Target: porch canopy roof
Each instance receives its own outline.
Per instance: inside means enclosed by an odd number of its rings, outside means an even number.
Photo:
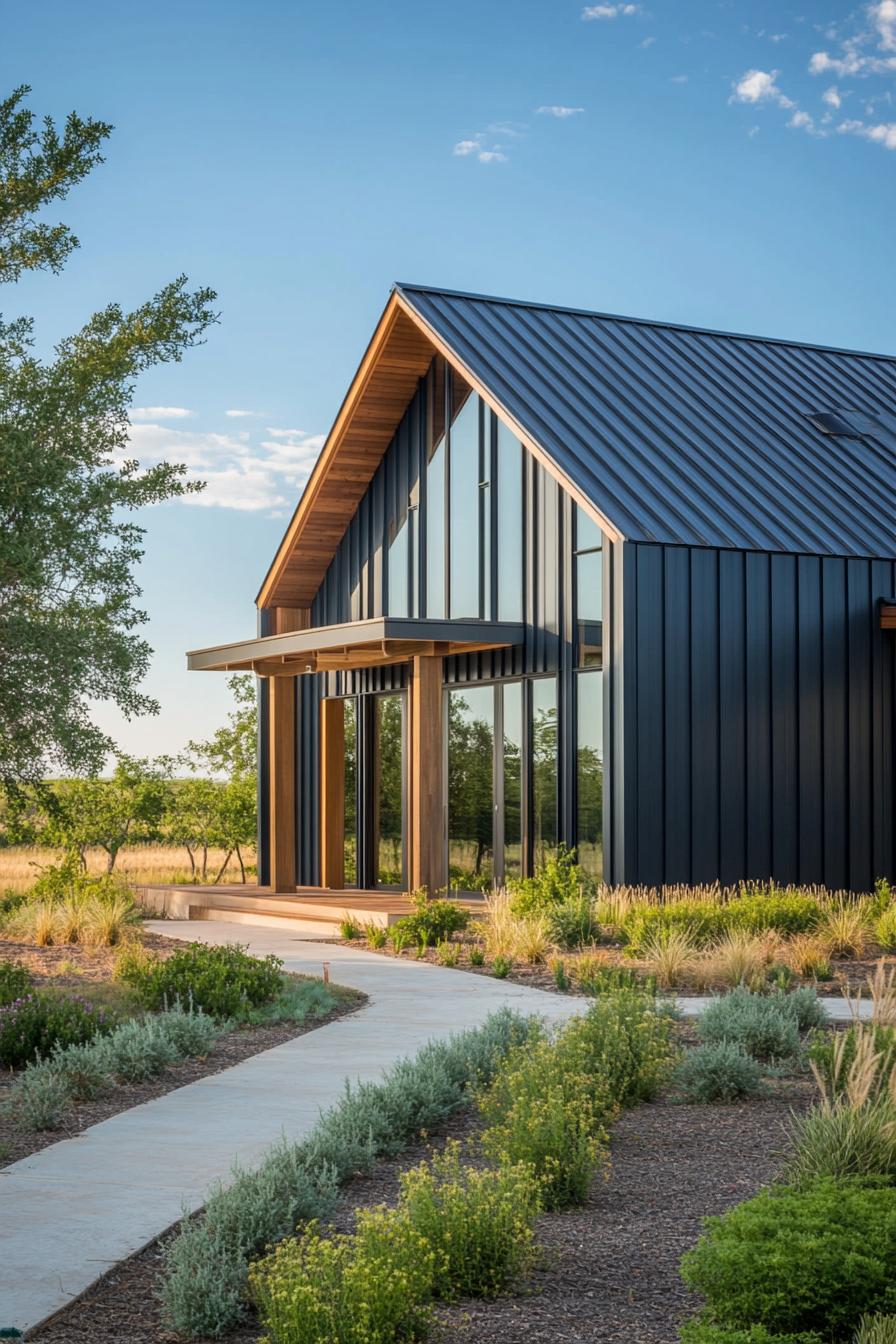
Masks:
[[[470,653],[521,644],[525,635],[521,624],[472,620],[432,620],[392,617],[381,617],[261,637],[187,653],[188,670],[250,671],[262,676],[291,676],[328,671],[348,670],[398,663],[420,655],[441,656]]]

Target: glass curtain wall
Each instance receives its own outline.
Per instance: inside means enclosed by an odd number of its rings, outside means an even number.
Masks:
[[[374,747],[375,800],[374,851],[377,885],[400,886],[405,882],[405,841],[404,696],[400,694],[383,694],[375,696]]]
[[[585,872],[598,881],[602,880],[603,872],[603,673],[599,670],[578,673],[576,678],[577,706],[576,784],[577,788],[577,843],[578,861]]]
[[[494,869],[494,686],[470,686],[448,692],[448,839],[450,884],[465,890],[486,890],[491,887]]]
[[[503,878],[522,877],[523,869],[523,756],[525,737],[523,711],[523,684],[519,681],[505,683],[497,689],[502,701],[503,845]]]
[[[454,374],[452,380],[452,418],[449,434],[449,513],[450,525],[449,552],[449,609],[451,619],[480,617],[480,399]]]
[[[531,723],[532,829],[533,866],[536,870],[543,865],[547,854],[558,844],[558,724],[557,679],[552,677],[534,679],[531,683],[532,708]]]
[[[343,700],[344,732],[344,879],[346,887],[356,886],[358,880],[358,848],[357,844],[358,822],[358,742],[357,727],[358,719],[356,698],[350,697]]]

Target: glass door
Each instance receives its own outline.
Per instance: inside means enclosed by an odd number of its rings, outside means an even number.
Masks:
[[[486,685],[453,689],[448,692],[448,857],[450,886],[468,891],[490,890],[494,875],[494,686]]]
[[[405,698],[404,693],[375,695],[374,700],[373,733],[373,767],[374,785],[372,793],[374,803],[372,819],[374,876],[375,885],[402,888],[406,882],[406,767]]]

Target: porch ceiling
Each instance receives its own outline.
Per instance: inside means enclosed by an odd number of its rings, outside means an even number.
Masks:
[[[481,651],[520,644],[525,636],[521,624],[467,620],[424,620],[411,618],[384,617],[289,632],[193,651],[187,654],[188,670],[251,671],[261,676],[292,676],[325,671],[346,670],[397,663],[420,655],[443,656]]]

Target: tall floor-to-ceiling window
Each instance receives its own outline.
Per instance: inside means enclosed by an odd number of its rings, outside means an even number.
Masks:
[[[344,746],[344,805],[343,828],[344,858],[344,879],[346,887],[354,886],[358,880],[358,848],[357,843],[358,821],[358,712],[358,703],[356,697],[348,697],[343,702]]]
[[[532,838],[533,864],[535,868],[542,866],[547,855],[558,844],[558,706],[556,677],[536,678],[531,683],[531,763],[532,785]]]
[[[578,861],[584,870],[597,881],[602,880],[603,871],[603,673],[599,670],[579,672],[576,677],[576,715],[577,727],[576,760],[577,833],[576,842]]]
[[[490,686],[470,686],[451,691],[448,696],[448,827],[449,879],[452,884],[468,890],[483,890],[491,887],[494,870],[494,687]]]
[[[449,430],[449,608],[451,618],[478,618],[480,614],[480,591],[481,585],[480,430],[481,408],[479,399],[455,374],[452,378],[452,418]]]

